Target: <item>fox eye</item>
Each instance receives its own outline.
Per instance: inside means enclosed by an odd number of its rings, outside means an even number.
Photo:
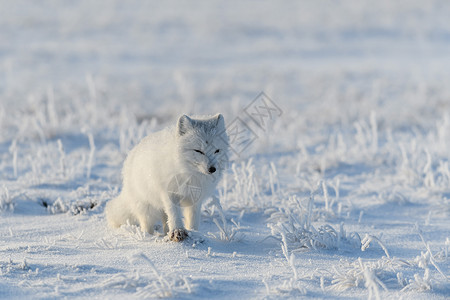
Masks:
[[[201,150],[194,149],[194,151],[203,155],[205,155],[204,152],[200,151]]]
[[[216,154],[220,152],[220,149],[217,149],[214,153]]]

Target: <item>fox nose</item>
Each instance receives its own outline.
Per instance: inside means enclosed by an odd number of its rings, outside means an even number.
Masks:
[[[211,168],[210,166],[208,170],[210,174],[211,172],[211,174],[215,172],[216,170],[217,169],[213,166],[211,166]]]

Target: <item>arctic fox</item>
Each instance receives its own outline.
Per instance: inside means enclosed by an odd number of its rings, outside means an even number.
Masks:
[[[161,219],[164,232],[173,241],[183,241],[188,235],[187,230],[198,230],[200,220],[201,206],[204,199],[211,196],[224,170],[228,164],[228,155],[229,141],[225,129],[224,117],[220,114],[217,115],[191,118],[185,115],[180,117],[175,127],[167,128],[146,137],[130,151],[124,163],[122,174],[123,178],[123,188],[119,196],[109,202],[106,206],[106,215],[109,225],[115,228],[127,223],[138,224],[143,232],[153,233],[155,223]],[[184,216],[184,226],[182,220],[182,212]]]

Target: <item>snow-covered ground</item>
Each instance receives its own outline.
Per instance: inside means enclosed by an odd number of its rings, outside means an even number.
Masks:
[[[150,298],[155,297],[245,299],[249,298],[446,299],[450,294],[450,163],[450,3],[446,1],[255,1],[225,2],[74,1],[0,1],[0,298]],[[106,226],[104,207],[121,189],[121,166],[128,150],[147,134],[175,123],[180,114],[210,114],[221,112],[228,123],[251,129],[249,145],[243,152],[236,143],[232,163],[217,191],[223,210],[212,200],[204,204],[202,228],[183,243],[166,242],[162,235],[143,235],[135,225],[113,230]],[[263,118],[267,126],[262,129],[245,112],[251,112],[261,91],[271,98],[272,115]]]

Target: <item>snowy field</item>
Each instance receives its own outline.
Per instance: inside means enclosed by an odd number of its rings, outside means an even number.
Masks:
[[[236,3],[208,1],[197,2],[101,1],[0,1],[0,299],[57,299],[61,298],[138,299],[162,297],[188,299],[208,298],[231,299],[323,298],[328,299],[448,299],[450,292],[450,56],[450,3],[446,1],[242,1]],[[205,202],[200,230],[182,243],[167,242],[161,234],[143,235],[137,226],[128,225],[114,231],[106,226],[105,204],[121,190],[121,166],[128,151],[145,135],[175,123],[180,114],[223,114],[227,123],[248,129],[246,149],[234,142],[231,165],[215,193],[222,203]],[[271,100],[265,102],[276,110],[260,110],[266,117],[251,119],[248,113],[261,98],[256,98],[263,90]],[[264,119],[264,129],[257,125]]]

